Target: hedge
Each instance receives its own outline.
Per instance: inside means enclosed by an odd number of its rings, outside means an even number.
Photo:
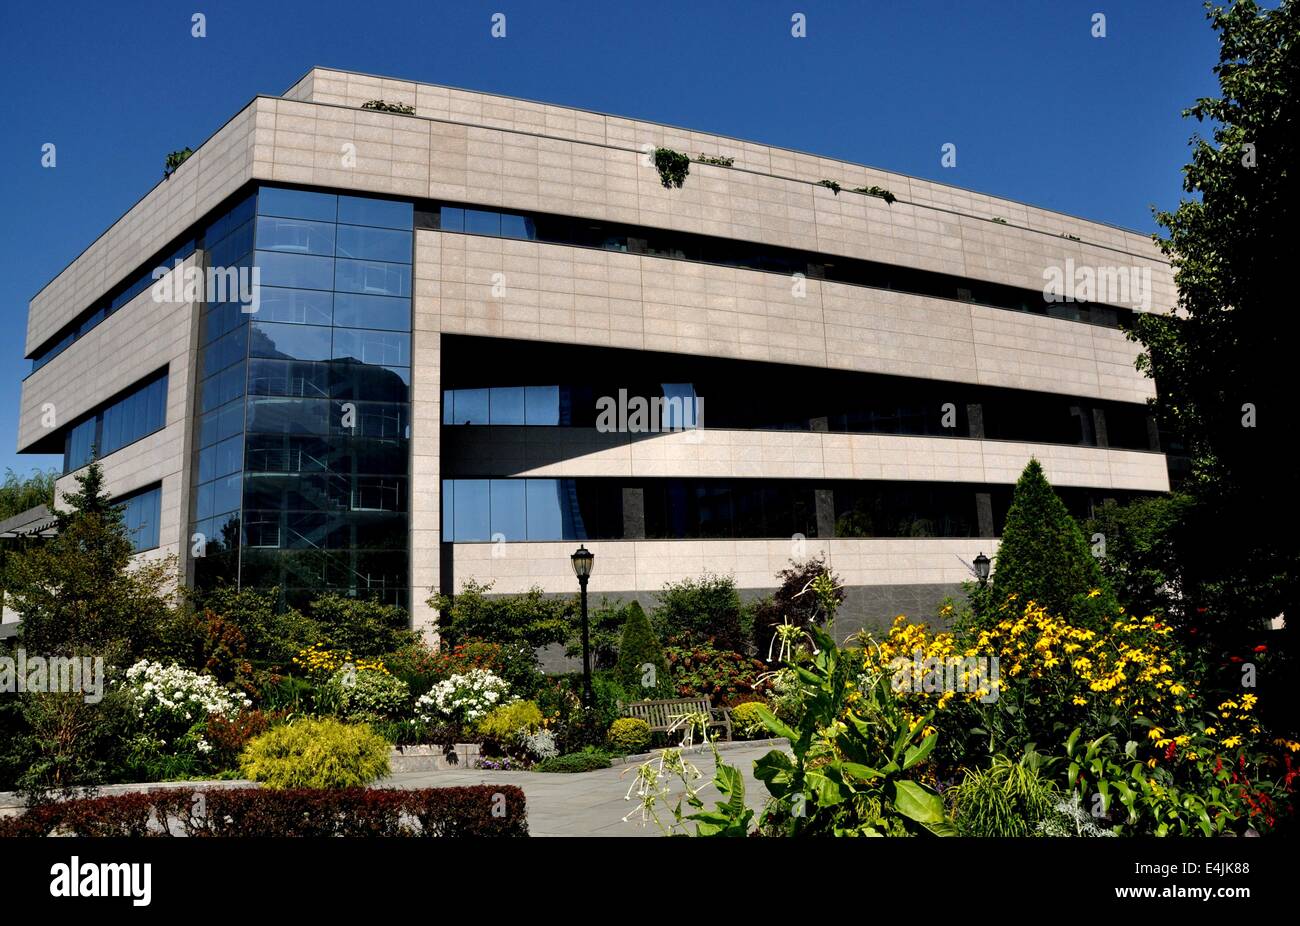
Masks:
[[[525,796],[519,786],[479,786],[417,789],[298,789],[276,790],[255,788],[155,789],[149,791],[39,804],[14,817],[0,818],[0,837],[68,835],[98,837],[190,836],[195,837],[528,837]]]

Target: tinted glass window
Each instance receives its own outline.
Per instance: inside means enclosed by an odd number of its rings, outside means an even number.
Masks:
[[[483,235],[500,236],[501,232],[501,214],[497,212],[469,209],[465,211],[465,223],[464,232]]]
[[[524,480],[495,479],[491,481],[491,532],[493,540],[519,541],[527,538],[525,490]]]
[[[495,425],[521,425],[525,423],[525,391],[523,387],[499,387],[490,389],[489,404],[489,422]]]
[[[333,289],[335,259],[320,256],[263,251],[258,251],[256,257],[257,265],[260,269],[260,277],[262,285],[324,290]]]
[[[333,256],[335,252],[335,226],[331,223],[267,216],[262,216],[257,219],[256,246],[258,250],[329,256]]]
[[[262,187],[257,193],[257,210],[259,214],[308,219],[326,222],[336,221],[338,196],[330,194],[266,187]]]
[[[133,495],[121,503],[126,531],[136,553],[159,547],[159,534],[161,487],[157,487]]]
[[[372,199],[345,195],[339,195],[338,200],[338,212],[337,221],[341,224],[374,226],[410,230],[413,224],[413,207],[411,203]]]
[[[334,330],[333,356],[340,359],[349,358],[368,364],[388,366],[408,366],[410,362],[410,336],[404,333],[339,328]]]
[[[490,539],[490,521],[489,480],[468,480],[453,480],[454,526],[453,535],[456,540],[474,540],[481,541]]]
[[[336,262],[336,270],[333,288],[340,291],[356,293],[409,297],[411,293],[411,269],[409,265],[356,260],[339,258]]]
[[[260,289],[260,303],[254,316],[258,321],[300,324],[327,325],[331,323],[333,294],[327,291],[290,289],[265,286]]]
[[[331,355],[331,328],[315,326],[259,323],[252,325],[249,350],[250,356],[272,358],[306,360],[328,360]]]
[[[465,228],[465,209],[456,207],[441,207],[439,224],[440,230],[463,232]]]
[[[349,293],[335,294],[334,325],[344,327],[409,331],[411,323],[410,299],[405,298]]]
[[[529,540],[546,540],[563,539],[563,520],[561,514],[561,504],[558,481],[553,479],[525,479],[527,510],[527,531]]]
[[[337,235],[337,256],[341,257],[411,264],[412,256],[412,232],[393,229],[371,228],[357,226],[339,225]]]
[[[559,425],[559,386],[530,386],[525,388],[525,423],[529,425]]]

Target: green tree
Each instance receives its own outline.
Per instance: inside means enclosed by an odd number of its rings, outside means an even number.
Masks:
[[[55,484],[59,474],[54,470],[34,470],[23,476],[18,475],[11,468],[6,470],[4,480],[0,487],[0,521],[40,505],[52,505]]]
[[[1171,619],[1183,616],[1183,590],[1188,582],[1182,568],[1187,556],[1186,545],[1198,541],[1189,529],[1195,500],[1188,495],[1176,493],[1172,495],[1138,499],[1123,505],[1109,501],[1096,510],[1083,529],[1088,536],[1101,535],[1105,544],[1101,567],[1120,601],[1130,613],[1140,615],[1159,614]]]
[[[844,599],[841,581],[826,563],[823,553],[803,561],[791,561],[791,565],[777,574],[780,584],[774,593],[758,604],[754,615],[753,632],[754,651],[761,655],[766,653],[771,643],[776,627],[787,619],[793,624],[805,627],[811,625],[824,626],[831,614],[823,606],[812,584],[818,576],[825,575],[829,577],[833,591],[835,609],[842,603]]]
[[[8,603],[21,617],[20,642],[28,651],[47,654],[91,651],[113,661],[135,659],[152,645],[161,626],[173,612],[172,590],[176,580],[174,561],[161,560],[129,566],[134,551],[126,532],[121,511],[104,491],[102,469],[94,462],[77,475],[78,491],[64,496],[65,507],[56,512],[59,534],[48,542],[16,554],[11,561]]]
[[[535,649],[567,641],[577,611],[575,596],[548,597],[538,586],[523,594],[490,596],[492,583],[480,583],[471,579],[464,584],[460,593],[454,596],[436,595],[428,603],[440,613],[440,630],[447,642],[454,644],[476,639],[505,644],[524,643]]]
[[[711,638],[717,646],[740,652],[747,651],[742,626],[742,607],[733,577],[707,573],[699,578],[666,583],[658,595],[658,603],[653,612],[653,624],[661,639],[677,638],[692,643],[699,643]]]
[[[648,618],[638,602],[632,601],[626,609],[627,618],[623,627],[616,674],[619,682],[626,691],[640,693],[642,698],[652,698],[658,693],[671,690],[671,677],[662,648]],[[653,685],[646,686],[646,666],[654,666]],[[644,692],[647,687],[654,689],[649,693]]]
[[[187,613],[173,623],[169,642],[176,647],[173,657],[185,661],[181,653],[209,653],[211,625],[206,613],[211,612],[234,626],[244,638],[248,658],[256,667],[286,671],[292,668],[292,660],[302,650],[315,643],[328,641],[317,622],[293,608],[280,606],[278,588],[237,588],[222,585],[193,595]]]
[[[1211,138],[1193,135],[1191,161],[1184,169],[1185,197],[1174,211],[1156,213],[1168,236],[1156,239],[1173,264],[1179,311],[1175,314],[1139,314],[1129,335],[1144,347],[1138,366],[1156,380],[1158,413],[1183,441],[1192,461],[1187,490],[1197,498],[1195,519],[1210,528],[1198,548],[1187,546],[1181,572],[1196,583],[1185,590],[1194,611],[1207,607],[1246,629],[1284,610],[1293,633],[1300,619],[1300,547],[1294,536],[1300,509],[1300,480],[1296,480],[1293,431],[1294,355],[1300,324],[1284,300],[1291,290],[1300,186],[1300,2],[1285,0],[1269,11],[1250,0],[1240,0],[1225,7],[1207,6],[1209,20],[1219,35],[1218,96],[1200,99],[1183,114],[1212,126]]]
[[[625,603],[618,599],[611,601],[603,595],[600,604],[591,609],[589,616],[589,640],[593,669],[604,670],[613,668],[618,661],[619,645],[632,603]],[[582,653],[581,640],[581,619],[574,621],[571,627],[565,651],[566,656],[580,658]]]
[[[11,469],[7,469],[4,480],[0,487],[0,520],[4,520],[40,505],[52,506],[55,486],[58,475],[54,470],[34,470],[21,477]],[[0,539],[0,601],[8,584],[8,561],[11,553],[32,542],[25,539]]]
[[[1001,602],[1014,593],[1021,604],[1033,600],[1051,613],[1082,620],[1095,609],[1112,614],[1116,605],[1111,590],[1079,527],[1052,488],[1037,459],[1031,459],[1017,482],[996,557],[992,580],[995,600]],[[1095,604],[1090,603],[1089,594],[1095,588],[1103,592]]]
[[[402,608],[376,601],[328,594],[312,600],[308,609],[310,616],[319,626],[321,634],[335,647],[348,650],[357,656],[380,656],[416,642],[416,634],[411,631],[409,614]]]

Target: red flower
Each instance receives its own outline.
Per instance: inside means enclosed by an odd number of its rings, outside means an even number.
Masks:
[[[1253,651],[1257,653],[1262,653],[1267,651],[1267,645],[1262,644],[1255,647]]]
[[[1241,663],[1244,661],[1242,657],[1235,656],[1230,657],[1230,662],[1235,663]]]

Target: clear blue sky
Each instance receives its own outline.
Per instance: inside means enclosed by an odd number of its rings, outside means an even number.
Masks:
[[[201,142],[257,93],[280,94],[314,64],[458,86],[691,127],[887,168],[1147,232],[1155,230],[1150,207],[1175,205],[1193,123],[1178,117],[1194,98],[1215,93],[1216,41],[1197,0],[981,0],[648,2],[539,0],[435,2],[234,0],[3,3],[0,110],[0,469],[52,465],[56,459],[14,453],[28,300],[159,179],[165,153]],[[807,13],[808,38],[790,38],[790,18],[795,10]],[[491,39],[489,18],[497,10],[507,15],[507,38]],[[207,14],[207,38],[192,39],[190,17],[195,10]],[[940,167],[940,145],[957,144],[957,168]],[[1107,37],[1091,37],[1091,15],[1099,10],[1107,16]],[[41,168],[41,146],[57,144],[57,168]]]

